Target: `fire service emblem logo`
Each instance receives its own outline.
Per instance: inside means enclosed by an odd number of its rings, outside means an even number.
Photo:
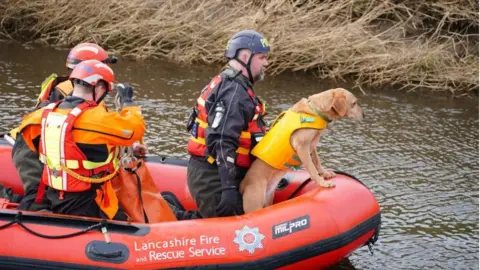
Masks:
[[[263,246],[262,241],[265,237],[264,235],[260,233],[258,227],[250,228],[249,227],[245,225],[241,230],[235,230],[236,236],[234,240],[233,239],[234,243],[235,243],[239,245],[239,250],[242,251],[246,250],[251,254],[253,254],[257,248],[259,249],[263,249]]]

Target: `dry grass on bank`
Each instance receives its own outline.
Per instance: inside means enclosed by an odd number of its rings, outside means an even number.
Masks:
[[[182,62],[198,62],[211,63],[223,61],[222,55],[228,39],[234,32],[246,28],[255,29],[265,34],[272,46],[270,73],[277,74],[287,70],[309,70],[323,78],[355,78],[358,86],[373,86],[394,85],[412,89],[423,87],[438,91],[450,91],[457,95],[479,89],[478,66],[478,3],[473,0],[442,0],[434,1],[410,0],[404,1],[382,0],[323,0],[168,0],[117,0],[113,1],[75,0],[6,0],[0,4],[0,38],[30,40],[54,45],[69,46],[85,41],[96,42],[117,53],[138,58],[163,57]]]

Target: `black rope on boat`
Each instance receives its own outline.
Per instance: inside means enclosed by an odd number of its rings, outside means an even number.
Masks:
[[[289,196],[288,200],[289,200],[295,197],[299,191],[300,192],[311,180],[311,178],[306,179],[303,183],[299,185],[299,187]]]
[[[0,226],[0,230],[8,227],[16,223],[16,220],[14,220],[10,222]]]
[[[12,221],[6,224],[0,226],[0,230],[8,227],[16,223],[28,232],[38,237],[49,239],[61,239],[68,238],[84,234],[97,228],[107,227],[105,226],[108,224],[106,220],[102,220],[98,223],[90,226],[80,231],[68,234],[62,235],[47,235],[40,233],[34,231],[23,224],[21,220],[22,214],[22,212],[18,212],[17,214]]]
[[[299,186],[289,197],[288,200],[294,198],[297,194],[299,192],[311,181],[311,178],[309,178],[302,182]],[[368,188],[365,184],[356,177],[352,175],[342,171],[336,170],[332,170],[337,174],[341,174],[351,178],[355,180],[364,186]]]
[[[334,170],[334,173],[338,174],[342,174],[355,180],[364,186],[368,188],[363,182],[356,177],[348,173],[342,171],[336,170]]]

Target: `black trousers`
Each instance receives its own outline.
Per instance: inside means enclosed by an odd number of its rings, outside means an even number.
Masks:
[[[49,187],[45,194],[47,200],[50,204],[50,208],[54,213],[74,215],[101,218],[107,218],[106,214],[101,210],[95,201],[96,193],[96,189],[99,189],[101,185],[97,184],[93,184],[91,189],[83,192],[68,193],[64,193],[63,200],[59,199],[60,195],[58,191]],[[185,220],[201,218],[201,215],[196,211],[186,211],[178,200],[174,195],[164,195],[164,197],[169,205],[169,206],[176,216],[178,220]],[[119,204],[119,210],[113,219],[123,221],[127,220],[127,216],[123,208]]]
[[[50,205],[50,208],[54,213],[98,218],[107,218],[106,214],[100,209],[95,200],[96,194],[96,190],[101,188],[101,184],[92,184],[92,187],[88,190],[81,192],[64,192],[63,199],[60,199],[60,191],[48,187],[45,193],[46,198]],[[127,221],[127,216],[122,208],[119,204],[119,209],[113,219],[116,220]]]
[[[220,201],[222,189],[221,179],[219,175],[218,168],[215,164],[211,164],[199,158],[191,157],[187,169],[187,183],[189,190],[195,201],[202,217],[207,218],[217,217],[216,208]],[[243,168],[237,167],[236,180],[239,184],[247,172],[247,168]]]

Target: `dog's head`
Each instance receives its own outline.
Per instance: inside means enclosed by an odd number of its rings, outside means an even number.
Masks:
[[[335,88],[313,95],[308,98],[319,111],[326,114],[328,118],[332,119],[339,119],[345,117],[358,121],[362,120],[364,116],[364,112],[357,102],[357,98],[353,94],[347,90],[342,88]]]

